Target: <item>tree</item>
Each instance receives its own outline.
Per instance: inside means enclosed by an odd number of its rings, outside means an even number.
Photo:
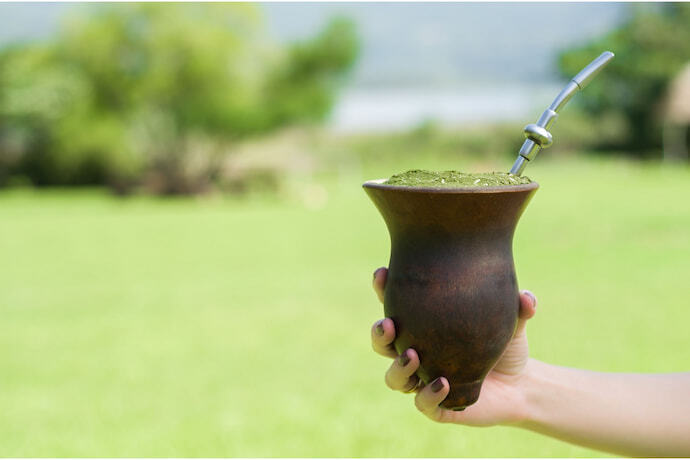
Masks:
[[[109,184],[124,191],[145,180],[156,182],[158,190],[165,193],[192,193],[204,189],[218,172],[218,165],[227,143],[273,130],[290,123],[321,121],[328,113],[340,84],[356,58],[357,42],[352,23],[336,19],[314,38],[282,48],[268,41],[256,6],[245,4],[165,4],[146,3],[102,6],[69,19],[52,43],[15,46],[0,52],[0,183],[11,174],[23,174],[37,185],[70,184]]]
[[[663,106],[668,86],[672,79],[690,59],[690,4],[674,3],[634,8],[630,18],[618,29],[599,39],[580,47],[563,52],[559,58],[559,68],[562,74],[570,78],[603,50],[612,50],[617,56],[597,78],[595,83],[587,89],[587,97],[578,98],[577,102],[588,113],[596,117],[614,114],[622,118],[626,127],[625,141],[611,147],[623,149],[637,155],[661,148],[661,129]]]

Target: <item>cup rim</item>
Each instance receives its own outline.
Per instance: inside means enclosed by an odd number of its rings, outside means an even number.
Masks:
[[[527,184],[523,184],[479,187],[475,186],[455,187],[420,187],[412,186],[383,184],[384,181],[389,180],[385,178],[365,181],[362,187],[374,189],[397,191],[412,193],[443,193],[447,194],[472,193],[489,193],[516,192],[536,190],[539,186],[538,182],[533,181]]]

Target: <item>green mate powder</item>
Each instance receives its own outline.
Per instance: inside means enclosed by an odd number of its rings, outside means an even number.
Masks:
[[[522,176],[518,176],[504,172],[478,173],[465,173],[454,171],[439,171],[411,170],[406,172],[394,175],[382,184],[416,187],[431,187],[442,188],[446,187],[450,188],[455,187],[470,187],[474,186],[479,187],[513,185],[528,184],[532,182],[528,177]]]

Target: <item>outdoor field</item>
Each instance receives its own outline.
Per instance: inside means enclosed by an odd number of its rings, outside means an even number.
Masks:
[[[47,190],[11,189],[0,192],[0,370],[0,456],[145,456],[302,456],[428,457],[601,456],[599,452],[579,448],[516,428],[472,428],[431,423],[414,408],[413,397],[388,391],[382,379],[389,362],[370,351],[369,326],[383,314],[371,288],[372,270],[388,263],[389,241],[384,222],[361,188],[362,179],[386,176],[409,167],[439,166],[410,161],[320,178],[299,197],[116,198],[98,189]],[[690,168],[579,158],[540,162],[525,171],[541,185],[517,228],[513,248],[520,287],[532,290],[540,300],[537,314],[528,327],[532,356],[555,364],[616,372],[657,372],[688,371],[690,310]]]

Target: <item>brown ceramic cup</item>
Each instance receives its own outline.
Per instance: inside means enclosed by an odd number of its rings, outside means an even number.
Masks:
[[[388,228],[391,240],[391,254],[385,291],[384,306],[385,315],[394,321],[396,329],[395,347],[399,354],[408,348],[414,348],[421,359],[417,374],[426,384],[441,376],[447,377],[451,391],[441,405],[454,410],[461,410],[477,401],[484,378],[500,357],[514,334],[519,308],[519,294],[512,253],[512,238],[520,216],[539,185],[534,182],[522,185],[487,187],[432,188],[385,185],[383,180],[367,181],[363,187],[382,215]]]

